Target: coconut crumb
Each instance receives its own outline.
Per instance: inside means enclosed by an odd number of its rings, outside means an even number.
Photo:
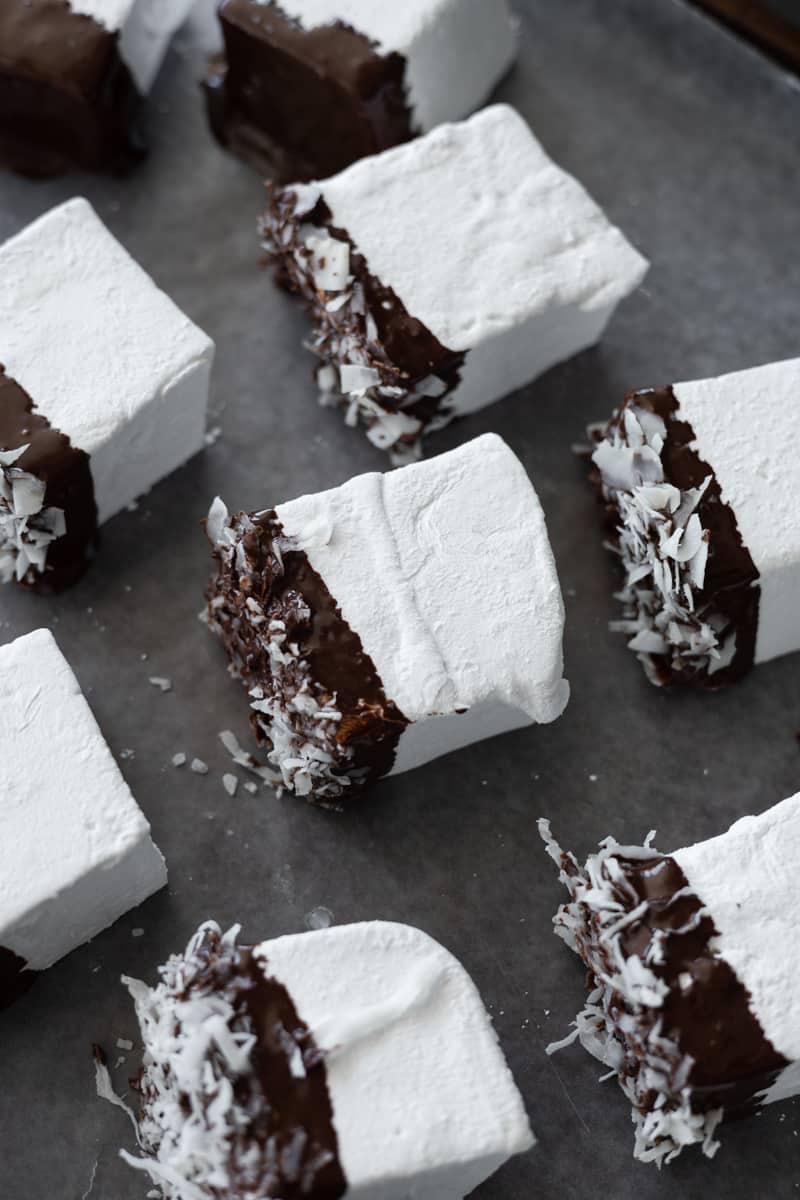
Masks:
[[[193,773],[201,775],[206,775],[210,772],[208,766],[204,761],[196,757],[191,760],[190,769]]]

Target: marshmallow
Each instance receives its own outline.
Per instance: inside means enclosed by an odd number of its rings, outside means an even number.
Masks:
[[[96,935],[166,884],[166,864],[150,838],[150,827],[135,802],[107,746],[69,666],[49,631],[41,629],[0,648],[0,1008],[5,1007],[32,981],[33,976]]]
[[[108,231],[85,200],[75,199],[49,212],[0,247],[0,361],[6,366],[0,384],[9,397],[0,410],[0,579],[41,577],[54,555],[64,570],[84,561],[97,523],[105,522],[203,447],[213,343],[162,293]],[[21,509],[12,491],[19,473],[27,477],[28,492],[44,480],[48,491],[39,497],[39,511],[59,511],[68,538],[83,534],[64,556],[58,540],[42,559],[41,531],[35,527],[32,553],[30,528],[44,522],[26,496]],[[82,481],[78,497],[70,486],[77,477]]]
[[[584,961],[590,970],[589,1003],[577,1019],[575,1033],[550,1051],[578,1037],[584,1047],[614,1070],[632,1106],[636,1129],[635,1156],[643,1161],[669,1162],[686,1146],[698,1143],[710,1158],[719,1146],[714,1136],[721,1120],[800,1093],[800,1037],[796,1002],[800,987],[800,952],[795,903],[800,891],[800,798],[800,793],[759,816],[742,818],[723,835],[663,856],[650,846],[622,846],[609,837],[583,867],[552,840],[547,821],[539,824],[571,897],[555,917],[556,932]]]
[[[444,125],[420,140],[355,164],[335,178],[272,192],[271,205],[262,223],[265,250],[282,275],[308,302],[315,332],[311,345],[324,364],[320,374],[321,402],[343,407],[349,423],[364,422],[369,439],[399,459],[418,453],[421,434],[490,404],[599,340],[619,302],[643,280],[648,264],[607,220],[578,182],[550,161],[522,118],[509,106],[497,105],[458,125]],[[349,249],[348,273],[324,271],[343,246]],[[349,366],[370,367],[374,380],[349,377]]]
[[[620,550],[627,577],[625,618],[616,627],[633,636],[630,643],[655,683],[688,682],[714,686],[737,679],[753,665],[800,649],[800,524],[797,517],[797,496],[800,492],[800,464],[793,448],[800,377],[800,358],[706,380],[677,384],[670,388],[631,393],[599,441],[593,456],[605,496],[618,509]]]
[[[172,36],[191,10],[194,0],[43,0],[5,0],[0,17],[0,163],[29,175],[55,175],[72,164],[92,169],[127,170],[141,158],[143,149],[132,122],[138,100],[150,91]]]
[[[219,10],[226,51],[212,60],[206,84],[211,126],[221,143],[258,167],[262,173],[288,180],[307,179],[335,173],[358,159],[403,142],[444,122],[460,119],[480,107],[513,60],[516,50],[515,24],[506,0],[404,0],[400,5],[375,0],[222,0]]]
[[[122,1156],[163,1188],[166,1200],[198,1200],[223,1194],[346,1197],[356,1200],[462,1200],[511,1157],[533,1146],[528,1118],[475,985],[458,962],[427,935],[405,925],[372,922],[278,938],[250,948],[236,946],[237,927],[223,937],[212,922],[201,927],[182,956],[174,956],[161,970],[162,982],[154,990],[135,980],[126,980],[136,1004],[144,1045],[139,1134],[146,1157]]]
[[[326,802],[382,775],[408,770],[477,740],[537,722],[550,723],[562,713],[570,693],[562,675],[563,602],[541,506],[521,463],[497,435],[485,435],[446,455],[384,475],[366,474],[330,491],[285,503],[273,510],[231,519],[219,499],[212,508],[207,529],[220,570],[209,591],[208,620],[222,639],[233,666],[249,688],[257,732],[271,744],[270,761],[280,770],[279,785]]]

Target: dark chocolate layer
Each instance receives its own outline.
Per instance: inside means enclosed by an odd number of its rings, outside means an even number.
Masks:
[[[335,766],[335,773],[347,774],[363,785],[390,772],[398,742],[409,721],[386,695],[378,672],[357,635],[345,621],[333,596],[302,550],[290,549],[274,510],[250,516],[251,527],[242,535],[245,569],[239,561],[233,568],[223,561],[209,591],[211,622],[219,631],[230,658],[238,666],[245,684],[270,690],[273,685],[273,669],[267,634],[271,620],[285,622],[287,643],[295,643],[313,681],[320,703],[333,704],[343,716],[336,729],[336,747],[350,754]],[[254,624],[247,599],[257,601],[268,620]],[[253,719],[258,735],[265,737],[258,714]],[[214,607],[215,598],[222,598],[222,607]]]
[[[736,636],[736,652],[730,664],[712,675],[692,670],[688,663],[680,673],[662,656],[650,655],[662,684],[682,682],[713,688],[736,681],[752,667],[755,655],[759,607],[758,571],[742,539],[733,509],[724,502],[712,465],[704,462],[692,445],[696,438],[691,425],[680,418],[679,403],[672,387],[629,392],[617,421],[621,424],[625,406],[637,406],[657,414],[667,425],[667,433],[661,459],[667,482],[684,491],[698,487],[710,475],[711,481],[697,508],[702,527],[710,533],[708,558],[703,589],[696,593],[695,607],[699,616],[715,615],[723,619],[726,628],[734,628]]]
[[[0,364],[0,449],[14,450],[28,443],[28,451],[13,465],[41,479],[46,484],[45,507],[60,508],[66,515],[66,534],[49,545],[45,575],[32,571],[24,582],[31,586],[60,590],[73,584],[86,570],[97,536],[97,513],[89,457],[85,452],[73,446],[67,436],[52,428],[46,418],[35,412],[33,400],[23,388],[7,375]]]
[[[365,365],[377,369],[386,386],[412,391],[416,385],[435,375],[444,387],[439,396],[422,396],[414,400],[380,395],[377,402],[386,413],[400,412],[421,422],[422,430],[446,412],[447,398],[459,385],[466,354],[444,346],[427,327],[409,312],[395,291],[371,272],[369,265],[346,230],[333,226],[330,210],[322,197],[311,212],[302,217],[302,223],[318,226],[328,236],[347,243],[350,248],[350,272],[363,290],[367,313],[358,305],[347,305],[330,311],[319,293],[303,259],[303,245],[298,239],[299,223],[293,216],[295,198],[291,190],[282,191],[268,184],[269,207],[262,228],[266,239],[267,259],[274,265],[278,284],[304,298],[318,335],[313,348],[323,362],[338,367],[343,363],[337,347],[343,341],[358,347]],[[293,234],[287,241],[282,233],[287,228]],[[341,401],[345,407],[349,402],[346,396]],[[368,319],[374,321],[374,332]],[[403,440],[414,442],[414,436]]]
[[[0,1011],[9,1007],[32,987],[37,977],[37,972],[27,969],[25,961],[9,949],[0,946]]]
[[[706,1111],[723,1107],[729,1115],[747,1108],[755,1096],[769,1087],[789,1062],[772,1047],[751,1009],[749,993],[728,964],[710,948],[718,933],[710,916],[703,912],[702,900],[689,891],[688,881],[674,858],[654,855],[650,860],[620,860],[640,900],[648,902],[645,915],[622,932],[621,943],[624,953],[644,959],[656,933],[663,930],[668,935],[663,942],[663,962],[650,962],[653,972],[667,983],[670,989],[663,1006],[663,1030],[693,1062],[689,1077],[694,1111]]]
[[[405,91],[405,59],[399,54],[381,55],[372,40],[340,21],[307,30],[284,13],[278,3],[259,4],[249,0],[222,0],[219,7],[226,52],[212,60],[205,83],[211,127],[221,144],[254,165],[265,176],[286,182],[328,177],[362,157],[406,141],[414,135]]]
[[[181,1000],[189,1000],[193,994],[225,994],[236,1014],[231,1028],[238,1033],[254,1033],[257,1041],[250,1055],[252,1073],[240,1073],[232,1079],[235,1103],[248,1120],[231,1138],[230,1184],[231,1194],[301,1200],[311,1196],[320,1200],[338,1200],[348,1187],[339,1159],[338,1142],[323,1050],[319,1048],[284,985],[268,975],[269,963],[256,959],[250,947],[224,945],[218,932],[208,928],[187,964],[191,971]],[[143,1113],[152,1105],[157,1109],[159,1097],[145,1070],[139,1085]],[[297,1053],[302,1057],[304,1074],[292,1070]],[[263,1151],[261,1165],[252,1156],[253,1145]]]
[[[0,165],[33,177],[52,177],[74,165],[120,173],[131,169],[145,153],[133,121],[140,98],[130,73],[119,53],[117,36],[90,17],[72,12],[67,0],[2,0],[0,7]]]

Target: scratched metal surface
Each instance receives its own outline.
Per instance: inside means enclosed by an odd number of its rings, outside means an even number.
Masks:
[[[149,106],[154,149],[146,168],[125,184],[77,176],[46,185],[0,179],[0,236],[10,234],[53,204],[82,191],[144,266],[219,343],[213,407],[223,434],[214,446],[105,528],[102,557],[78,589],[54,601],[6,589],[0,601],[3,639],[52,624],[117,756],[147,816],[172,869],[169,889],[44,976],[27,999],[1,1018],[0,1195],[7,1200],[142,1200],[150,1185],[116,1158],[133,1137],[122,1114],[94,1098],[89,1043],[137,1038],[130,1004],[117,980],[123,971],[145,977],[207,917],[242,922],[250,940],[302,929],[308,911],[325,905],[338,923],[381,916],[422,926],[457,954],[477,979],[528,1105],[540,1144],[480,1189],[481,1200],[624,1197],[646,1200],[746,1200],[763,1195],[788,1200],[800,1189],[800,1105],[791,1102],[726,1130],[714,1164],[690,1153],[661,1174],[631,1161],[632,1131],[622,1095],[577,1048],[548,1061],[543,1046],[563,1034],[582,997],[581,969],[549,931],[560,892],[535,834],[534,818],[549,814],[562,841],[584,853],[608,832],[639,839],[654,825],[665,850],[715,833],[743,814],[766,807],[800,787],[800,664],[796,657],[762,667],[737,689],[717,696],[666,695],[648,687],[633,656],[607,632],[615,577],[600,544],[599,514],[570,449],[586,421],[607,414],[627,388],[720,372],[796,353],[800,283],[800,93],[786,76],[676,0],[516,0],[523,19],[520,63],[499,94],[519,106],[558,161],[575,172],[654,263],[644,291],[623,306],[602,347],[554,370],[531,388],[438,436],[434,451],[494,428],[521,456],[541,492],[561,572],[568,613],[566,660],[574,698],[561,722],[479,746],[382,785],[364,807],[339,817],[270,794],[226,796],[220,776],[231,765],[215,737],[226,726],[246,737],[246,697],[226,675],[221,651],[196,619],[209,562],[198,522],[217,491],[238,507],[261,507],[382,465],[376,451],[315,404],[300,312],[257,271],[254,226],[261,186],[246,169],[222,155],[207,136],[195,81],[215,37],[208,2],[179,37]],[[203,779],[167,765],[179,749],[206,759],[212,771]],[[175,688],[164,696],[148,686],[148,674],[170,676]],[[116,1074],[120,1082],[135,1065],[135,1052]]]

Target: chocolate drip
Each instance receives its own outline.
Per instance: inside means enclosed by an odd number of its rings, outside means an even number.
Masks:
[[[145,153],[134,128],[134,114],[140,99],[129,70],[119,54],[118,37],[89,16],[74,13],[67,0],[2,0],[0,7],[0,164],[32,177],[54,176],[74,165],[120,173],[131,169]]]
[[[789,1061],[772,1046],[751,1009],[749,993],[730,966],[712,950],[712,941],[719,935],[710,916],[703,912],[702,900],[689,891],[689,883],[677,862],[670,857],[655,855],[649,860],[618,859],[640,900],[647,902],[647,912],[620,935],[624,954],[644,959],[656,933],[664,932],[661,961],[649,960],[650,969],[668,984],[669,992],[663,1004],[663,1032],[675,1041],[681,1052],[693,1060],[689,1077],[693,1110],[701,1112],[723,1107],[728,1115],[747,1112],[757,1095],[769,1087]]]
[[[733,682],[748,672],[754,663],[759,611],[759,573],[742,539],[733,509],[722,499],[721,489],[712,466],[703,461],[692,445],[696,437],[690,424],[680,419],[678,400],[672,387],[630,392],[623,407],[638,406],[658,415],[666,423],[667,433],[661,456],[666,481],[683,491],[699,487],[709,475],[712,479],[696,510],[704,530],[710,533],[709,552],[703,588],[695,594],[696,611],[719,616],[736,631],[736,650],[730,665],[712,675],[705,671],[690,677],[688,672],[680,674],[680,681],[711,688]],[[663,684],[673,683],[678,677],[661,656],[651,655]]]
[[[336,734],[336,744],[353,755],[341,763],[341,771],[369,782],[387,774],[393,765],[397,744],[408,722],[395,703],[387,697],[375,665],[363,647],[360,637],[345,621],[333,596],[302,550],[287,549],[288,538],[281,541],[279,553],[274,543],[285,536],[274,510],[251,516],[252,526],[242,539],[248,569],[244,573],[239,564],[229,570],[222,562],[218,579],[212,584],[210,598],[223,597],[223,607],[211,612],[229,655],[240,666],[243,679],[249,686],[268,686],[272,671],[268,646],[248,612],[247,597],[260,601],[270,620],[281,620],[286,624],[287,642],[295,642],[315,684],[324,691],[342,715]],[[258,719],[254,717],[256,732],[263,738]]]
[[[37,972],[27,969],[25,961],[9,949],[0,946],[0,1011],[10,1007],[13,1003],[24,995],[33,985],[37,977]]]
[[[13,465],[41,479],[46,485],[44,505],[64,510],[67,529],[65,535],[52,543],[48,550],[45,575],[31,571],[24,582],[33,587],[61,590],[75,583],[86,570],[97,535],[97,513],[89,457],[84,451],[72,446],[69,438],[50,426],[46,418],[34,411],[33,398],[0,367],[0,449],[12,450],[28,443],[28,449]]]
[[[284,182],[323,178],[336,173],[355,160],[409,140],[413,135],[411,115],[405,93],[405,59],[398,54],[381,55],[371,40],[348,25],[337,21],[308,30],[284,13],[277,3],[263,4],[248,0],[223,0],[218,9],[225,42],[225,54],[213,58],[205,84],[211,128],[221,144],[249,162],[267,176]]]

